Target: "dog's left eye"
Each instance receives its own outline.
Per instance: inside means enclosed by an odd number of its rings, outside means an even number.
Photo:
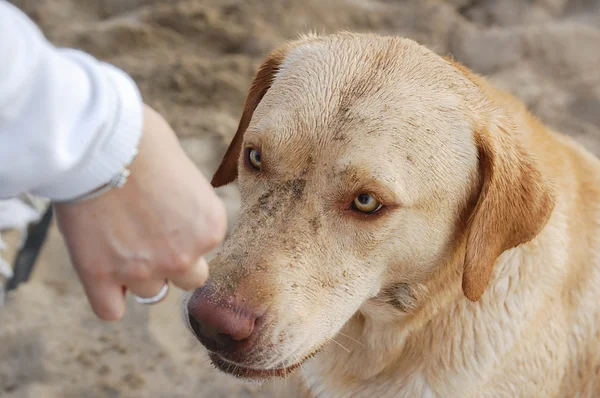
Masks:
[[[362,213],[371,214],[376,212],[382,208],[382,204],[370,194],[361,194],[356,197],[352,203],[352,207],[353,209]]]

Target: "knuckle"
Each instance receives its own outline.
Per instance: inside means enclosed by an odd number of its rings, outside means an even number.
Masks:
[[[199,248],[202,253],[204,254],[211,251],[212,250],[219,246],[220,242],[219,237],[218,235],[211,231],[210,233],[205,233],[201,239],[199,244]]]
[[[165,265],[169,272],[178,273],[183,273],[189,270],[194,265],[190,257],[186,255],[181,251],[177,250],[170,250],[170,251],[167,257]]]
[[[146,261],[136,260],[134,261],[127,262],[125,276],[128,280],[147,281],[151,279],[151,272],[149,264]]]
[[[225,237],[227,230],[227,221],[226,212],[223,206],[217,206],[216,210],[211,213],[207,220],[200,237],[200,241],[201,249],[206,252],[214,249],[220,245]]]
[[[109,268],[101,264],[94,264],[92,265],[87,265],[80,267],[87,275],[94,280],[105,280],[111,277],[111,273]]]

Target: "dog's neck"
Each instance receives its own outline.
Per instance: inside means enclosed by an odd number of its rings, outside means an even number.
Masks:
[[[459,395],[469,383],[481,383],[515,343],[515,338],[524,330],[533,314],[524,314],[520,303],[533,293],[540,297],[540,292],[531,293],[530,289],[544,289],[544,283],[532,281],[543,271],[542,252],[547,256],[561,256],[555,249],[542,243],[549,241],[542,236],[550,232],[543,232],[541,237],[504,253],[497,261],[490,285],[482,298],[476,303],[465,298],[461,289],[461,270],[464,251],[458,250],[452,260],[426,283],[411,287],[411,297],[417,300],[413,313],[403,313],[401,307],[393,308],[389,305],[372,299],[351,319],[325,350],[305,366],[307,375],[303,384],[310,384],[312,396],[329,396],[328,391],[349,392],[338,396],[362,396],[355,391],[371,381],[376,385],[400,386],[410,392],[409,396],[425,396],[435,391],[439,382],[441,391],[450,391],[454,388]],[[441,365],[434,369],[424,369],[425,363]],[[498,308],[497,303],[502,303],[504,307]],[[469,369],[468,374],[460,370]]]
[[[331,391],[344,391],[343,385],[349,386],[354,382],[385,378],[388,373],[402,370],[402,364],[411,335],[416,334],[441,312],[445,311],[460,300],[466,300],[460,289],[462,261],[464,257],[464,244],[460,244],[458,250],[428,278],[427,282],[416,284],[397,284],[394,290],[387,289],[384,294],[367,301],[353,317],[347,322],[339,333],[320,355],[305,365],[307,376],[305,381],[311,388],[311,397],[329,396]],[[331,385],[334,380],[337,384]]]
[[[347,337],[345,341],[350,345],[357,345],[362,344],[360,358],[356,363],[360,368],[361,374],[367,378],[374,377],[395,366],[405,354],[411,335],[418,334],[432,322],[439,314],[448,312],[459,303],[467,300],[462,293],[461,286],[462,271],[465,248],[465,242],[460,242],[453,254],[447,257],[444,263],[440,264],[427,280],[421,283],[407,284],[398,285],[394,292],[394,301],[381,301],[379,297],[367,301],[360,310],[345,326],[336,340],[344,341],[344,334],[350,336],[359,342],[353,344]],[[372,366],[364,367],[365,361],[372,361]],[[381,352],[386,352],[386,360],[382,361]],[[368,374],[363,373],[365,369],[369,369]]]

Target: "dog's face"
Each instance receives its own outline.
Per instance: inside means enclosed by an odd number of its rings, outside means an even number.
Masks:
[[[242,377],[261,378],[281,374],[295,367],[326,344],[364,304],[390,286],[407,285],[425,280],[456,248],[457,236],[468,232],[470,241],[485,239],[487,221],[496,222],[494,214],[477,215],[499,199],[489,194],[481,205],[486,186],[494,183],[493,177],[482,175],[482,157],[497,171],[498,156],[489,154],[504,144],[477,134],[488,121],[476,112],[488,105],[472,103],[479,89],[461,70],[410,40],[357,35],[339,35],[322,38],[304,38],[272,53],[262,66],[251,88],[239,129],[212,183],[217,187],[238,178],[241,197],[241,207],[236,226],[217,257],[210,263],[211,278],[208,284],[184,299],[190,327],[209,350],[215,366]],[[515,243],[501,237],[486,243],[491,254],[483,254],[476,248],[471,250],[472,264],[465,264],[464,292],[475,301],[484,290],[494,258]],[[525,232],[524,240],[540,228],[537,224]],[[535,197],[534,202],[547,200]]]

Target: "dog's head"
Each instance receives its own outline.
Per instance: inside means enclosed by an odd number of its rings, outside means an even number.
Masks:
[[[544,225],[552,209],[552,195],[534,159],[505,115],[492,104],[467,71],[410,40],[364,35],[341,34],[324,37],[306,37],[282,46],[266,58],[252,83],[238,129],[212,182],[216,188],[238,179],[242,204],[235,229],[211,264],[211,281],[184,299],[189,326],[209,351],[216,366],[237,376],[258,379],[286,373],[324,346],[366,302],[392,286],[406,286],[426,280],[431,273],[445,265],[462,244],[462,292],[476,302],[488,285],[494,261],[504,251],[532,239]]]

